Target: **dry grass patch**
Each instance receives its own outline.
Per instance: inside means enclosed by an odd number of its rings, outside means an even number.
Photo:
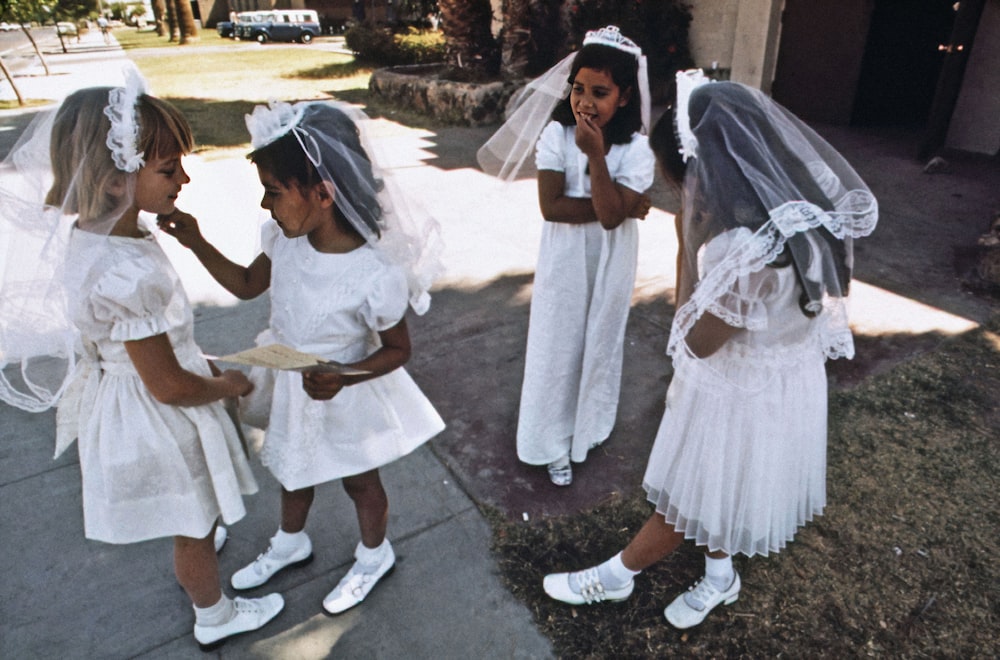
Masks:
[[[528,605],[559,656],[570,658],[641,657],[926,657],[983,658],[1000,656],[1000,602],[995,591],[1000,583],[1000,516],[995,501],[1000,488],[1000,443],[996,442],[1000,419],[1000,348],[994,340],[1000,325],[999,316],[986,327],[944,342],[940,348],[848,390],[831,394],[827,508],[825,515],[805,527],[787,550],[767,558],[736,558],[745,585],[739,602],[711,614],[702,626],[682,634],[664,622],[662,608],[702,572],[701,556],[689,545],[639,577],[633,598],[621,604],[575,608],[549,600],[540,587],[545,572],[579,569],[607,558],[623,546],[651,512],[640,493],[608,502],[588,513],[527,523],[514,522],[497,512],[487,512],[495,529],[494,550],[509,588]]]

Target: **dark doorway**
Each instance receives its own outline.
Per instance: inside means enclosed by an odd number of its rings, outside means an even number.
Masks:
[[[851,120],[852,124],[863,126],[893,125],[900,126],[923,126],[927,120],[946,53],[941,47],[949,43],[955,17],[954,0],[875,0]]]

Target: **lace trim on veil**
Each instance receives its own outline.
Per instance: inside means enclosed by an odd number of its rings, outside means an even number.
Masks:
[[[732,326],[758,332],[763,329],[766,321],[746,312],[754,301],[744,299],[734,291],[737,280],[764,268],[783,252],[788,238],[798,233],[823,226],[840,239],[866,236],[873,231],[877,220],[877,207],[873,196],[866,191],[848,191],[836,203],[837,211],[826,212],[810,202],[798,201],[783,204],[770,212],[770,220],[754,233],[744,229],[745,238],[732,241],[721,261],[701,278],[688,301],[676,311],[666,353],[674,358],[686,352],[685,338],[699,318],[707,311]],[[825,294],[822,311],[818,316],[820,341],[825,355],[830,359],[851,358],[854,354],[853,339],[849,328],[845,298]]]

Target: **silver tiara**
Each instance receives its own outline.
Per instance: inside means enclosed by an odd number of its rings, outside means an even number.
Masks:
[[[642,50],[635,42],[621,34],[620,29],[616,26],[610,25],[596,30],[588,31],[585,36],[583,41],[583,45],[597,44],[607,46],[621,50],[631,54],[638,59],[642,56]]]
[[[142,152],[138,152],[137,145],[141,133],[137,113],[138,98],[147,91],[146,83],[136,68],[130,68],[125,71],[125,86],[110,89],[108,105],[104,109],[104,114],[109,118],[111,125],[106,140],[106,144],[110,150],[116,166],[119,170],[126,172],[136,172],[145,164]]]

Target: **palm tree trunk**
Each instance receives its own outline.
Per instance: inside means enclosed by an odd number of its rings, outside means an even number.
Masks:
[[[25,101],[20,91],[15,83],[13,75],[1,58],[0,59],[0,68],[13,89],[19,105],[20,106],[25,106]]]
[[[153,12],[157,35],[161,37],[167,36],[166,13],[167,15],[166,0],[152,0],[152,10]]]
[[[197,26],[195,22],[191,5],[189,0],[176,0],[177,12],[177,22],[179,27],[180,37],[180,45],[183,45],[198,41],[198,33]]]
[[[169,38],[168,41],[173,42],[178,40],[177,7],[177,0],[166,0],[166,15],[167,33]]]
[[[489,76],[498,72],[500,56],[499,48],[491,30],[492,18],[492,9],[490,0],[440,0],[438,4],[442,17],[442,30],[446,39],[448,64],[454,68],[467,70],[475,76]]]
[[[32,34],[29,27],[27,27],[23,22],[20,27],[30,42],[45,72],[46,77],[50,75],[50,71],[46,60]],[[66,52],[65,44],[63,44],[63,50]],[[60,39],[62,42],[62,37],[60,34]]]
[[[506,0],[503,4],[503,26],[501,36],[501,71],[504,78],[510,80],[523,77],[528,63],[531,39],[531,0]]]

